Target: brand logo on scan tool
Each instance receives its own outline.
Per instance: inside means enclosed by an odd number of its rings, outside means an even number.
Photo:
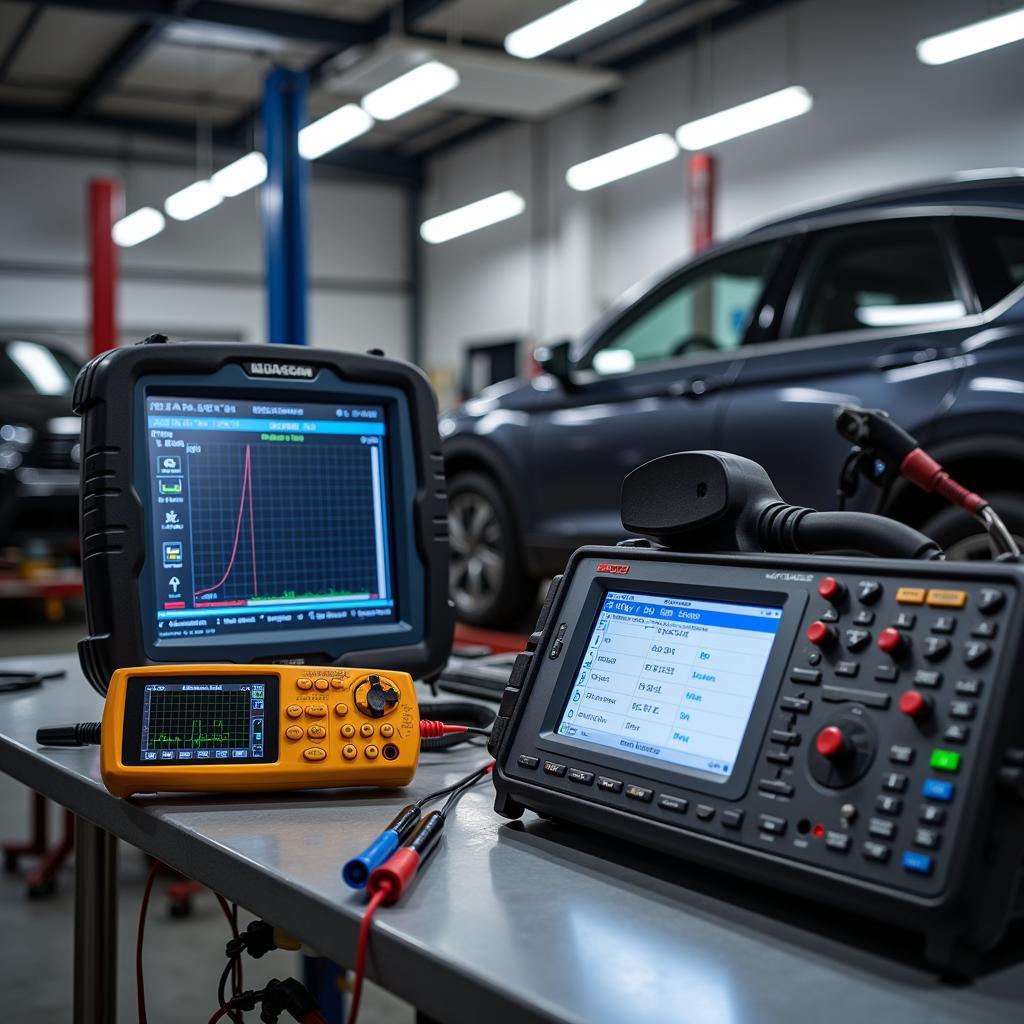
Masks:
[[[626,564],[604,563],[599,563],[596,568],[596,572],[601,573],[606,573],[618,575],[626,575],[630,570],[630,566]]]
[[[246,366],[246,373],[251,376],[282,378],[313,379],[316,372],[314,368],[310,366],[294,364],[287,364],[272,362],[248,362]]]
[[[813,574],[806,574],[778,571],[774,571],[765,574],[765,578],[769,580],[783,580],[791,582],[810,582],[814,579]]]

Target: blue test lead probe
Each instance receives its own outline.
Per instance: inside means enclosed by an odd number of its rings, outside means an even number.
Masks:
[[[399,813],[371,844],[359,854],[347,861],[341,871],[342,878],[349,887],[356,889],[364,889],[371,873],[388,859],[412,833],[420,819],[422,811],[420,806],[416,804],[405,805]]]

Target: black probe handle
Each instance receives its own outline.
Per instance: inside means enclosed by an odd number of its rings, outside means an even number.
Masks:
[[[46,746],[79,747],[100,744],[101,722],[91,722],[41,728],[37,730],[36,740],[39,745]]]

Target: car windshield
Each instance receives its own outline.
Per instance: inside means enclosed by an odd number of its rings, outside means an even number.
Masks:
[[[78,364],[66,353],[35,342],[23,340],[14,340],[0,346],[0,393],[21,393],[62,396],[70,394],[79,368]]]

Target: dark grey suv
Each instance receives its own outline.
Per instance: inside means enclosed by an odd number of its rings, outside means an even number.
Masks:
[[[832,426],[835,405],[848,402],[887,409],[966,485],[983,490],[1018,535],[1024,527],[1024,172],[1000,172],[859,199],[763,227],[636,287],[578,342],[553,345],[542,356],[543,376],[493,386],[440,419],[451,505],[452,589],[462,620],[487,626],[512,622],[536,596],[536,581],[560,570],[575,546],[621,538],[618,503],[621,480],[630,470],[653,457],[677,450],[715,448],[747,456],[764,465],[787,501],[824,509],[835,508],[837,479],[848,448]],[[878,510],[878,492],[864,487],[850,507],[884,512],[929,532],[954,558],[987,557],[987,546],[970,517],[899,485]]]

